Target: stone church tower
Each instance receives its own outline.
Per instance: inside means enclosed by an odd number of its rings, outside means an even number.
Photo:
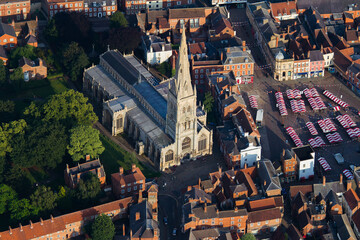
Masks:
[[[182,150],[188,149],[189,153],[190,153],[192,149],[196,149],[195,144],[197,121],[196,111],[197,103],[196,105],[197,97],[196,91],[191,82],[190,70],[186,40],[185,29],[183,29],[181,41],[179,49],[179,55],[176,67],[176,72],[174,80],[170,84],[168,99],[166,123],[166,133],[172,137],[177,145],[176,148],[178,151],[177,155],[181,152],[184,157],[188,154]]]

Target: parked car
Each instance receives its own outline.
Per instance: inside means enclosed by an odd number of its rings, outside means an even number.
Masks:
[[[167,217],[165,217],[163,218],[164,224],[165,225],[169,224],[168,223]]]
[[[172,234],[174,236],[176,236],[177,232],[177,230],[178,229],[174,228]]]

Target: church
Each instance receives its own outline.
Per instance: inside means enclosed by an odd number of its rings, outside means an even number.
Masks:
[[[136,142],[136,148],[139,154],[146,154],[161,171],[203,155],[212,154],[213,132],[206,125],[206,113],[202,105],[197,105],[197,92],[191,81],[185,32],[183,29],[179,51],[179,55],[176,65],[176,72],[175,77],[161,82],[133,55],[123,55],[116,50],[109,50],[100,56],[100,63],[85,70],[83,78],[83,91],[102,105],[102,123],[114,135],[125,133]]]

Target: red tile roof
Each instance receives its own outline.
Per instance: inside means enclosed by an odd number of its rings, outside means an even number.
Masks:
[[[273,16],[276,17],[280,15],[282,16],[285,15],[291,15],[290,10],[294,10],[297,11],[297,9],[295,1],[288,1],[286,2],[270,3],[270,5],[271,11]]]
[[[206,49],[205,44],[204,42],[198,42],[200,43],[195,43],[189,44],[189,53],[192,54],[199,54],[206,53]]]
[[[352,188],[350,190],[346,191],[343,195],[351,210],[355,209],[359,204],[360,200],[358,196]]]
[[[142,172],[137,166],[133,171],[128,172],[128,174],[124,174],[120,175],[119,173],[113,173],[111,176],[113,185],[117,185],[117,186],[121,187],[121,185],[127,185],[125,184],[136,182],[141,180],[145,181],[145,177]]]
[[[358,210],[352,215],[352,219],[358,230],[359,228],[360,230],[360,210]]]
[[[14,229],[8,230],[0,233],[0,240],[23,240],[35,238],[55,233],[61,231],[66,230],[66,225],[72,223],[78,222],[86,219],[84,218],[90,219],[90,217],[104,213],[110,212],[116,210],[127,208],[132,199],[131,197],[126,198],[101,205],[93,207],[83,210],[64,215],[58,217],[52,218],[45,220],[40,220],[40,222],[32,223],[28,225]]]
[[[280,219],[281,217],[281,212],[279,208],[270,208],[272,209],[268,209],[251,212],[248,213],[248,217],[249,223],[254,223],[269,220]],[[279,223],[280,225],[280,220]]]
[[[299,185],[295,186],[291,186],[290,189],[290,195],[292,200],[295,196],[296,196],[298,192],[302,192],[305,196],[306,195],[311,192],[313,192],[313,185]]]

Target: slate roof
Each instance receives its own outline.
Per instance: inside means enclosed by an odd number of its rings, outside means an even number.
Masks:
[[[311,224],[311,223],[308,213],[306,211],[302,211],[298,216],[297,218],[299,226],[299,229],[303,229],[305,227],[309,224]]]
[[[213,239],[218,239],[219,236],[220,238],[220,233],[218,228],[208,228],[210,229],[196,230],[191,229],[190,231],[189,240],[202,240],[210,238]]]
[[[167,43],[159,37],[154,35],[145,35],[143,37],[148,53],[150,50],[150,45],[152,48],[154,53],[155,52],[168,51],[172,51],[172,49],[171,44]],[[164,50],[162,49],[163,47],[164,49]]]
[[[180,9],[169,9],[169,19],[176,19],[197,18],[206,17],[206,13],[205,12],[207,8],[182,8]]]
[[[358,41],[358,32],[354,29],[350,30],[347,30],[345,34],[345,38],[347,42],[356,41]]]
[[[292,208],[296,210],[297,211],[301,208],[306,205],[307,202],[303,193],[302,192],[298,192],[296,196],[292,201]]]
[[[306,18],[308,24],[312,31],[313,31],[316,29],[320,29],[325,27],[325,24],[323,19],[321,16],[321,15],[318,10],[312,7],[309,8],[309,9],[304,12],[304,14]],[[315,15],[314,13],[313,11],[315,11]]]
[[[16,37],[16,34],[14,29],[13,26],[3,23],[0,23],[0,36],[2,36],[6,34],[11,36]]]
[[[281,219],[281,212],[280,208],[269,208],[271,209],[260,210],[248,213],[248,219],[249,223],[255,223],[264,221],[269,220]]]
[[[226,48],[224,52],[225,52],[224,57],[223,63],[224,65],[229,64],[248,63],[254,63],[254,61],[251,55],[248,51],[243,51],[242,47],[238,46],[236,47],[234,47]]]
[[[266,181],[266,185],[264,186],[264,190],[267,191],[280,189],[281,190],[282,189],[279,178],[277,175],[273,165],[270,160],[265,159],[265,160],[258,161],[260,165],[258,169],[258,175],[261,180],[261,184],[263,184],[265,180]]]
[[[134,205],[130,207],[129,222],[130,220],[130,228],[132,231],[132,237],[135,238],[144,239],[149,238],[153,238],[156,230],[159,235],[160,231],[159,229],[158,222],[154,220],[153,219],[152,212],[152,208],[150,204],[147,200],[146,200],[142,202]],[[136,220],[136,213],[140,213],[140,217],[139,220]]]
[[[211,20],[212,30],[215,30],[215,33],[218,34],[224,30],[226,28],[228,28],[233,29],[233,28],[228,18],[227,17],[227,11],[225,7],[219,7],[217,11],[213,14],[209,16],[211,16]]]
[[[294,240],[299,240],[303,239],[302,235],[301,234],[297,228],[292,224],[291,224],[286,231],[288,235],[289,239]]]
[[[350,189],[344,193],[343,196],[345,200],[348,204],[351,210],[352,210],[359,206],[360,199],[359,198],[355,191],[352,189]]]
[[[338,182],[340,181],[336,181],[334,182],[326,182],[324,187],[323,183],[314,184],[313,186],[314,188],[314,195],[316,196],[320,194],[322,194],[322,196],[327,196],[327,195],[330,191],[331,190],[335,192],[333,193],[339,194],[337,195],[344,193],[346,189],[343,183]]]
[[[81,177],[85,174],[89,172],[93,173],[96,176],[98,176],[98,172],[99,170],[100,177],[105,177],[105,172],[103,167],[99,159],[95,159],[95,160],[84,162],[86,163],[79,164],[76,166],[68,169],[68,173],[66,168],[64,171],[66,175],[67,173],[74,184],[77,184],[77,174],[81,174]]]
[[[25,40],[27,44],[36,43],[37,41],[36,37],[32,35],[30,35],[26,37]]]
[[[311,62],[316,61],[324,61],[323,53],[319,50],[312,50],[314,51],[310,51],[310,60]]]
[[[349,10],[349,5],[356,3],[352,0],[315,0],[317,1],[309,0],[297,0],[297,5],[298,9],[308,9],[311,5],[315,8],[322,14],[340,13],[344,11]],[[359,9],[359,4],[357,7],[353,6],[353,9]]]
[[[211,202],[211,195],[204,192],[203,190],[193,187],[191,190],[186,192],[184,196],[184,197],[189,199],[200,200],[208,202]]]
[[[256,187],[253,181],[253,180],[250,175],[242,171],[239,171],[236,176],[237,182],[240,183],[244,183],[246,186],[248,190],[248,195],[250,196],[259,194]]]
[[[309,193],[313,192],[313,185],[297,185],[293,186],[290,186],[290,196],[292,200],[299,192],[301,192],[305,195],[307,195]]]
[[[253,134],[260,137],[260,134],[250,112],[247,109],[243,108],[235,114],[232,118],[235,125],[240,126],[242,127],[243,131],[249,133],[249,135]]]
[[[4,47],[0,45],[0,57],[8,59],[6,58],[8,58],[7,53]]]
[[[346,215],[344,214],[340,215],[334,215],[333,217],[336,224],[336,225],[338,236],[341,239],[348,239],[353,238],[351,239],[356,239],[356,237],[351,227],[348,219]]]
[[[195,215],[195,217],[199,218],[200,220],[203,219],[222,218],[232,217],[239,216],[247,216],[248,214],[246,210],[246,209],[231,210],[219,211],[217,213],[217,209],[218,209],[216,205],[212,205],[206,206],[206,213],[204,210],[205,205],[201,205],[201,206],[194,207],[192,211]]]
[[[330,207],[331,207],[337,204],[341,205],[341,203],[338,197],[335,193],[334,191],[330,190],[326,197],[325,196],[325,200],[329,203]]]
[[[352,215],[351,219],[352,217],[352,220],[357,228],[358,229],[360,229],[360,210],[358,210]]]

